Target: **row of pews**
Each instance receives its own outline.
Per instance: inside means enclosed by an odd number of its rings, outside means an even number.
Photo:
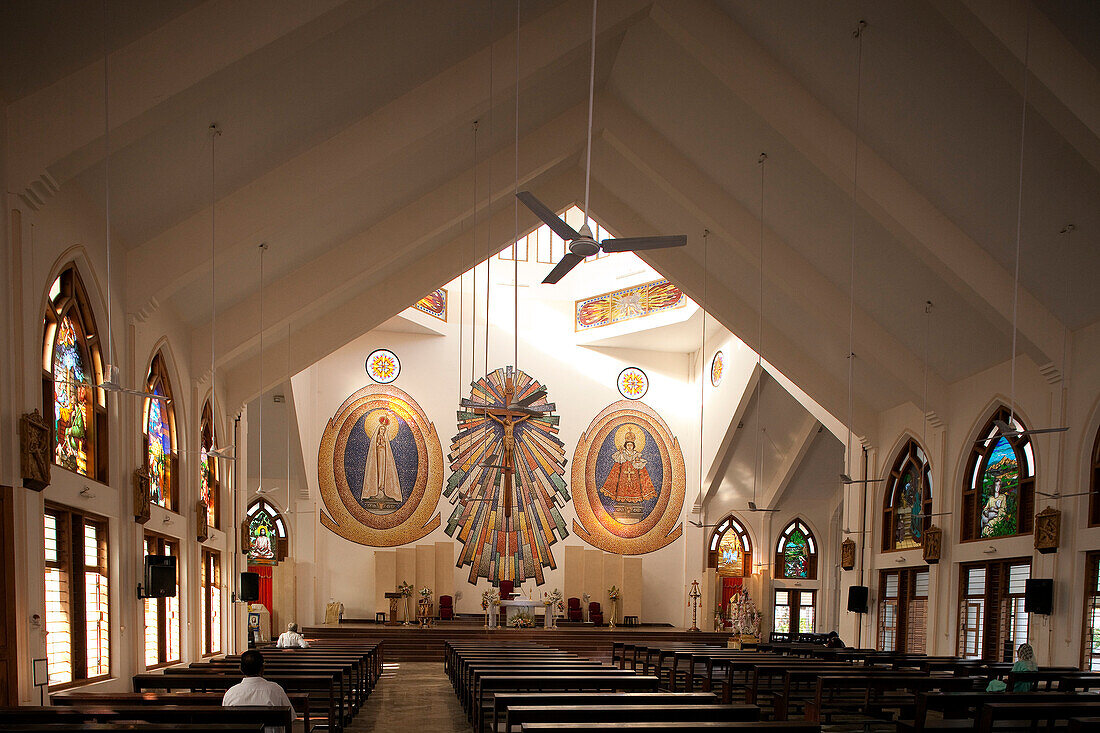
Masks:
[[[136,733],[166,730],[217,733],[262,733],[266,728],[295,733],[296,723],[288,707],[221,707],[223,693],[242,680],[239,655],[229,655],[133,676],[133,692],[64,691],[51,696],[51,707],[0,708],[0,731],[43,733],[47,731],[126,731]],[[263,677],[283,686],[305,733],[311,733],[315,727],[325,727],[331,733],[341,733],[359,711],[381,676],[383,648],[382,641],[342,643],[329,640],[305,649],[259,648],[265,659]]]
[[[445,644],[444,669],[476,733],[606,733],[613,731],[656,733],[684,733],[698,729],[764,730],[773,733],[817,733],[822,729],[818,722],[787,720],[761,720],[761,708],[755,704],[723,702],[713,691],[679,692],[664,690],[658,675],[594,660],[532,642],[449,641]]]
[[[814,723],[832,724],[893,725],[899,732],[965,729],[987,732],[1018,727],[1048,731],[1088,730],[1100,715],[1100,674],[1069,667],[1046,667],[1034,672],[1011,672],[1011,664],[983,662],[979,660],[854,649],[830,649],[810,644],[770,644],[746,651],[694,644],[647,645],[616,642],[612,649],[612,666],[656,678],[660,689],[689,694],[697,690],[716,694],[722,703],[758,706],[763,720],[783,721],[799,719]],[[986,686],[994,678],[1004,681],[1009,692],[985,692]],[[1012,692],[1018,684],[1028,686],[1029,692]]]

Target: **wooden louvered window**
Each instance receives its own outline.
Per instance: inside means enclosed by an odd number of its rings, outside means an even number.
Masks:
[[[879,631],[879,649],[886,651],[900,651],[917,654],[925,653],[929,573],[927,569],[918,567],[880,572]]]
[[[180,620],[179,587],[175,596],[163,598],[144,598],[144,621],[145,625],[144,646],[144,657],[146,668],[149,669],[179,662],[181,657],[180,644]],[[179,549],[176,541],[147,532],[144,541],[144,555],[169,555],[176,556],[179,562]]]
[[[1100,525],[1100,430],[1098,430],[1093,449],[1092,455],[1090,476],[1091,474],[1091,493],[1089,499],[1089,522],[1090,526],[1095,526]]]
[[[1029,615],[1024,611],[1025,584],[1030,575],[1030,560],[1022,558],[997,562],[965,564],[960,569],[960,602],[957,653],[965,658],[1009,662],[1014,660],[1016,647],[1028,640]]]
[[[46,607],[47,669],[50,690],[107,678],[110,674],[110,621],[107,520],[48,505],[44,517],[44,584]]]
[[[212,550],[204,550],[202,554],[203,558],[202,585],[201,595],[202,615],[201,629],[202,633],[202,654],[207,655],[218,654],[221,650],[221,579],[220,554]]]
[[[1085,591],[1084,598],[1084,627],[1082,668],[1091,671],[1100,671],[1100,552],[1091,552],[1086,557]]]

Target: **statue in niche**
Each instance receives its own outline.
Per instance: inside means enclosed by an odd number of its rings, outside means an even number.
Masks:
[[[150,518],[151,507],[150,490],[150,475],[143,469],[136,469],[133,474],[133,486],[134,510],[135,521],[140,524],[145,524]]]
[[[51,483],[50,431],[49,426],[36,408],[32,413],[24,414],[20,422],[20,460],[23,486],[40,492]]]

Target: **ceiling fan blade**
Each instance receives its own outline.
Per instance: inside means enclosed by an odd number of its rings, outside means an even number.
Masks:
[[[579,238],[579,233],[571,227],[540,201],[529,191],[520,191],[515,195],[523,203],[554,232],[560,237],[567,241]]]
[[[628,238],[606,239],[601,242],[601,248],[604,252],[613,253],[618,252],[647,250],[685,246],[688,240],[686,235],[670,235],[666,236],[638,237]]]
[[[1052,499],[1061,499],[1073,497],[1093,495],[1093,492],[1078,492],[1067,494],[1051,493],[1036,491],[1037,494]]]
[[[230,445],[224,447],[208,451],[208,455],[217,458],[228,460],[236,460],[232,453],[235,449],[235,445]]]
[[[583,261],[583,257],[574,254],[570,252],[565,254],[561,260],[546,277],[543,281],[544,284],[555,284],[571,270]]]
[[[861,484],[867,484],[881,482],[885,481],[887,479],[871,479],[857,480],[852,478],[846,474],[840,474],[841,482],[846,485]]]

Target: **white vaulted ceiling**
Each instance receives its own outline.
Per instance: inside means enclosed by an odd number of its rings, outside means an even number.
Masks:
[[[856,46],[850,34],[858,18],[866,19],[856,231],[856,430],[873,412],[920,398],[924,375],[923,302],[936,302],[928,365],[929,407],[941,406],[949,383],[1004,361],[1010,356],[1025,10],[1032,28],[1021,242],[1020,351],[1037,365],[1061,369],[1063,334],[1100,320],[1094,277],[1100,269],[1100,92],[1095,35],[1100,9],[1087,2],[1014,3],[1005,13],[994,0],[922,0],[907,3],[740,0],[605,0],[600,3],[592,205],[621,236],[687,232],[689,247],[643,257],[698,302],[702,300],[702,231],[709,228],[707,310],[751,347],[757,348],[759,152],[767,151],[763,356],[834,415],[846,414]],[[126,254],[125,306],[133,313],[168,308],[192,330],[192,365],[197,375],[210,363],[209,122],[218,121],[218,354],[233,405],[257,396],[256,360],[265,358],[274,384],[375,327],[472,265],[471,230],[476,199],[480,241],[491,225],[495,247],[505,247],[513,230],[515,42],[514,3],[481,1],[111,2],[112,223]],[[0,91],[6,103],[8,189],[43,208],[53,187],[72,187],[102,207],[104,184],[102,70],[95,14],[59,11],[58,4],[17,2],[1,11]],[[519,43],[519,178],[553,209],[582,200],[590,3],[586,0],[522,0]],[[256,244],[268,241],[265,354],[258,354]],[[33,50],[17,30],[49,26],[50,44]],[[480,119],[476,196],[472,124]],[[521,229],[536,222],[521,211]]]

